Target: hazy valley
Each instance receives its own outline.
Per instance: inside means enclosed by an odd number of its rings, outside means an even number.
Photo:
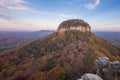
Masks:
[[[21,46],[28,43],[33,41],[47,36],[53,33],[54,32],[56,31],[52,30],[51,31],[49,30],[43,30],[41,31],[30,31],[32,32],[28,31],[30,32],[24,31],[0,31],[0,52],[4,52],[3,51],[11,49],[17,47],[15,46],[20,46],[21,44]],[[98,31],[96,31],[92,33],[94,33],[94,34],[100,37],[113,44],[120,47],[120,32],[106,32],[100,31],[102,32]]]
[[[0,31],[0,52],[4,52],[3,51],[11,49],[16,47],[17,46],[21,46],[28,43],[33,41],[47,36],[54,32],[55,31],[50,30],[52,31],[48,30],[42,30],[40,31]]]
[[[102,38],[115,45],[120,47],[120,32],[109,32],[105,31],[107,32],[101,32],[103,31],[100,32],[99,30],[98,32],[94,32],[96,35]]]

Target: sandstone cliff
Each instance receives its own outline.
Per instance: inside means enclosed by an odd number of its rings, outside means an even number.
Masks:
[[[91,29],[90,25],[86,22],[82,20],[78,19],[71,19],[69,20],[63,21],[59,26],[57,31],[60,32],[72,30],[78,30],[82,32],[90,32],[91,30]]]

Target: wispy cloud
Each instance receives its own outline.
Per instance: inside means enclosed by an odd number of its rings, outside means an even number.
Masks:
[[[57,16],[67,18],[71,18],[76,17],[76,15],[72,15],[66,14],[60,14]]]
[[[23,10],[21,11],[26,10],[30,10],[30,7],[26,6],[27,3],[29,3],[25,0],[0,0],[0,9],[4,9],[13,10]]]
[[[67,13],[61,12],[57,13],[46,11],[42,11],[38,9],[31,5],[33,3],[31,3],[26,0],[0,0],[0,23],[2,27],[0,27],[0,29],[16,29],[20,27],[22,29],[26,29],[26,31],[28,27],[27,26],[29,26],[29,27],[35,29],[33,28],[37,27],[36,29],[36,31],[38,27],[38,30],[40,26],[43,25],[45,29],[45,26],[47,30],[46,24],[47,24],[46,22],[42,22],[43,20],[36,21],[36,20],[31,18],[30,20],[30,18],[26,21],[23,20],[28,18],[24,17],[26,18],[22,19],[24,16],[23,14],[24,12],[26,16],[26,12],[27,13],[31,15],[47,16],[50,17],[48,16],[59,17],[60,19],[63,18],[61,19],[66,18],[73,18],[77,16],[75,15],[74,15]],[[18,15],[20,15],[19,19],[18,17],[17,19]],[[73,3],[68,3],[69,5]],[[53,24],[51,23],[50,23],[51,25]],[[12,27],[9,27],[10,26]]]
[[[16,16],[11,13],[14,13],[15,11],[21,11],[21,12],[24,12],[24,11],[31,11],[33,9],[28,6],[29,2],[27,2],[26,0],[0,0],[0,19],[4,19],[4,20],[11,20],[11,21],[14,21],[14,17]],[[11,14],[11,15],[10,15]]]
[[[63,17],[66,18],[72,18],[77,16],[78,15],[74,15],[62,13],[61,14],[57,13],[48,12],[44,11],[41,11],[37,10],[39,11],[35,10],[31,10],[32,13],[45,15],[52,16],[62,17],[63,19]]]
[[[44,11],[36,10],[31,10],[32,13],[40,14],[45,15],[50,15],[51,16],[56,14],[53,13]]]
[[[0,18],[6,20],[12,20],[12,16],[8,15],[9,14],[1,13],[0,11]]]
[[[67,5],[75,5],[75,6],[79,4],[80,5],[83,7],[85,7],[89,9],[94,9],[100,4],[100,0],[76,0],[72,1],[74,0],[68,0],[70,1],[65,0]]]
[[[94,9],[100,4],[100,0],[95,0],[94,4],[93,2],[90,2],[85,5],[88,9]]]

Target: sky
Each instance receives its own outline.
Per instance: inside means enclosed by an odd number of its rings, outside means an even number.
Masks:
[[[49,30],[57,30],[59,24],[63,21],[70,19],[81,19],[89,23],[93,31],[120,31],[120,0],[0,0],[0,31],[30,31]]]

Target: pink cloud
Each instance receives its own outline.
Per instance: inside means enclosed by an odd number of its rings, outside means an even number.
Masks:
[[[0,0],[0,9],[4,9],[13,10],[30,10],[30,8],[29,7],[25,5],[25,4],[29,3],[25,0]]]

